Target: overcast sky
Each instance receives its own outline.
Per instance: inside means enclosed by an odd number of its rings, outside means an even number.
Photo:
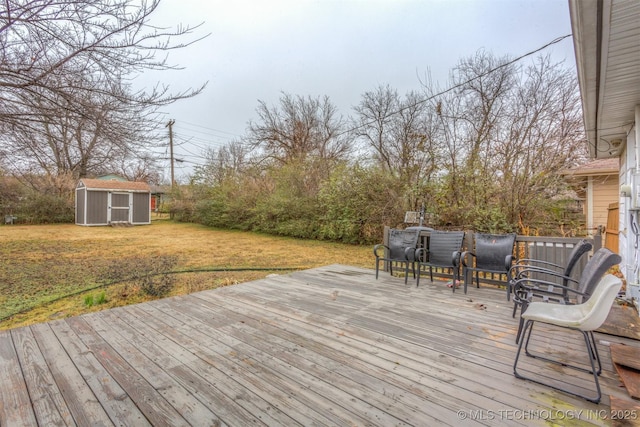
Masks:
[[[207,89],[198,97],[180,102],[166,109],[166,120],[175,119],[175,157],[187,161],[177,165],[176,179],[189,173],[194,163],[202,164],[202,152],[207,147],[218,147],[245,134],[249,121],[254,120],[258,99],[276,106],[282,93],[315,97],[327,95],[345,117],[352,114],[351,108],[359,103],[362,94],[388,84],[402,95],[411,90],[420,90],[420,80],[427,72],[440,87],[446,87],[449,73],[460,60],[484,49],[498,56],[518,57],[571,32],[568,0],[162,0],[151,23],[171,27],[203,23],[196,35],[211,34],[207,38],[184,50],[172,52],[168,61],[186,69],[149,76],[147,84],[152,85],[159,79],[177,91],[208,82]],[[540,53],[550,54],[555,61],[564,61],[567,67],[575,68],[572,38],[567,38]]]

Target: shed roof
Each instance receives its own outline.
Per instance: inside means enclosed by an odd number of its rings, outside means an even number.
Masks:
[[[143,182],[121,181],[82,178],[78,184],[78,188],[83,186],[88,189],[103,190],[107,191],[110,190],[131,191],[146,192],[150,192],[150,187],[147,183]]]
[[[618,158],[605,158],[603,159],[596,159],[575,168],[573,168],[562,171],[562,175],[581,176],[606,175],[618,175],[620,167],[619,165],[620,159]]]

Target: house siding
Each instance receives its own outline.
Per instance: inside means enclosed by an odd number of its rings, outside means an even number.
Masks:
[[[609,204],[619,202],[619,192],[618,177],[614,175],[603,175],[601,176],[590,177],[592,185],[593,215],[592,224],[590,224],[590,228],[596,228],[599,226],[606,226],[607,222]]]
[[[619,237],[619,246],[622,259],[620,266],[624,274],[628,285],[640,283],[640,271],[636,265],[638,255],[638,250],[635,246],[636,242],[631,223],[632,217],[630,209],[634,199],[630,197],[620,197],[619,222],[621,230]],[[635,170],[635,165],[639,162],[636,158],[637,149],[636,132],[629,132],[625,150],[621,155],[622,165],[621,163],[619,182],[625,184],[634,185],[634,192],[638,192],[637,183],[633,183],[633,174]],[[638,107],[636,107],[636,118],[635,127],[639,126]],[[635,296],[637,299],[638,295],[631,295],[631,287],[627,286],[627,297]]]

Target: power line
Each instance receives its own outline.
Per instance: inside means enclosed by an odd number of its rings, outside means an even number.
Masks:
[[[182,120],[179,117],[176,121],[176,125],[179,129],[183,127],[187,128],[191,132],[218,137],[219,138],[233,139],[234,138],[241,138],[244,136],[239,134],[219,129],[204,126],[186,121]],[[165,123],[161,120],[156,122],[161,125]],[[192,127],[200,128],[205,130],[192,129]]]
[[[572,34],[568,34],[557,38],[547,43],[540,47],[525,53],[513,59],[503,63],[481,74],[454,85],[437,93],[385,114],[381,119],[386,119],[396,114],[400,114],[406,110],[416,107],[477,80],[518,62],[572,36]],[[180,139],[182,148],[189,153],[192,158],[206,160],[205,155],[198,155],[185,149],[183,145],[188,143],[204,151],[215,146],[221,147],[230,141],[214,141],[196,136],[184,136],[184,133],[178,133],[176,137]],[[184,121],[179,121],[180,125],[185,124],[210,131],[224,134],[241,138],[243,136],[228,132]],[[375,124],[375,120],[370,120],[336,134],[336,136],[341,136],[352,132],[370,125]],[[191,131],[220,138],[225,138],[227,137],[191,129]],[[207,144],[207,148],[195,142]],[[187,161],[187,163],[196,163]]]
[[[500,69],[513,64],[525,58],[541,51],[552,45],[556,44],[567,38],[572,36],[572,34],[568,34],[557,38],[546,44],[534,50],[530,51],[511,60],[497,66],[479,75],[450,87],[440,92],[401,108],[395,111],[391,111],[383,116],[382,119],[386,119],[394,115],[398,114],[422,104],[468,84],[476,80],[484,77]],[[341,136],[359,129],[376,123],[375,119],[366,122],[337,134],[337,136]]]
[[[233,133],[213,128],[211,128],[196,124],[184,121],[181,121],[182,124],[186,124],[192,126],[208,130],[214,132],[220,133],[236,137],[242,137],[242,135],[240,135]],[[206,133],[199,131],[195,131],[201,133]]]
[[[231,141],[217,141],[209,139],[205,139],[193,136],[187,135],[179,132],[175,133],[175,137],[180,139],[184,143],[192,143],[195,141],[205,145],[214,146],[222,146],[229,143]],[[200,148],[206,149],[211,147],[204,147],[200,146]]]

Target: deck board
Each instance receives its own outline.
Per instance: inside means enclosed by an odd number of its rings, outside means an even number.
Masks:
[[[362,370],[353,369],[348,366],[350,361],[342,352],[332,359],[324,353],[332,353],[330,348],[306,339],[305,334],[291,333],[283,330],[278,323],[273,321],[268,324],[262,324],[246,316],[242,323],[226,328],[222,332],[248,343],[271,359],[279,361],[290,366],[301,368],[303,372],[317,378],[314,383],[316,387],[328,388],[326,382],[341,390],[341,395],[350,402],[349,406],[354,410],[376,413],[374,421],[386,424],[395,420],[389,419],[384,408],[396,406],[396,416],[400,416],[407,423],[416,418],[429,419],[431,414],[421,413],[420,402],[412,402],[411,396],[401,397],[404,391],[369,374],[368,369]],[[381,387],[386,391],[382,394],[377,392]],[[234,316],[233,312],[227,312],[226,316]],[[383,409],[383,411],[375,411],[374,407]],[[305,382],[303,377],[297,381]]]
[[[339,265],[332,265],[216,289],[0,332],[0,426],[88,425],[228,426],[417,425],[469,426],[484,425],[548,425],[555,410],[574,418],[581,410],[585,423],[608,426],[609,420],[597,416],[609,409],[610,399],[628,399],[611,362],[607,345],[621,343],[640,348],[640,343],[624,337],[596,334],[604,369],[601,378],[603,401],[598,405],[513,376],[517,320],[511,317],[512,303],[507,301],[503,290],[471,287],[454,293],[441,282],[422,281],[420,288],[382,272],[378,281],[372,270]],[[579,360],[583,355],[581,335],[542,327],[531,345],[541,351],[558,350],[565,358]],[[557,367],[532,363],[522,368],[582,392],[589,379]]]
[[[0,385],[0,425],[8,425],[37,426],[36,416],[30,400],[26,385],[24,376],[29,376],[28,371],[23,371],[20,364],[13,342],[11,333],[7,331],[0,331]]]
[[[75,333],[66,321],[56,321],[46,325],[38,325],[39,328],[50,327],[53,332],[71,358],[84,379],[112,421],[116,424],[127,425],[138,425],[142,426],[149,425],[147,420],[136,405],[119,384],[108,372],[103,365]],[[46,329],[42,329],[44,333],[49,333]]]
[[[390,349],[396,352],[393,358],[396,362],[404,364],[413,357],[417,364],[427,368],[432,364],[438,366],[437,372],[446,372],[449,376],[457,373],[457,381],[467,381],[469,386],[477,381],[467,403],[472,407],[483,393],[488,393],[491,399],[495,399],[495,390],[486,388],[487,380],[496,382],[495,387],[500,388],[504,385],[502,381],[512,382],[516,385],[519,381],[512,376],[513,352],[502,361],[497,361],[492,348],[482,351],[477,355],[468,351],[465,342],[454,339],[447,345],[435,344],[431,338],[419,337],[415,331],[408,331],[393,327],[393,336],[372,336],[368,344],[378,351],[385,346],[382,341],[392,342]],[[368,328],[379,332],[389,329],[388,325],[383,324],[382,328],[370,319],[362,321],[363,326],[358,330],[360,335]],[[448,399],[456,405],[460,404],[461,392],[458,387]],[[521,398],[512,396],[509,389],[504,397],[513,399],[513,404],[522,404]],[[504,374],[499,381],[493,380],[499,369]],[[322,323],[321,319],[314,317],[310,323],[317,325]],[[439,365],[447,364],[447,369],[443,370]],[[445,334],[452,334],[452,330],[447,328]],[[422,345],[414,344],[418,341],[422,341]],[[512,340],[515,332],[507,339]],[[435,332],[433,336],[437,337],[439,333]],[[460,349],[452,347],[457,345]],[[346,329],[342,328],[343,334]],[[345,351],[350,354],[351,350]]]
[[[24,377],[39,424],[56,426],[73,425],[73,419],[50,371],[38,347],[37,341],[31,329],[24,328],[16,331],[12,334],[15,342],[17,355],[24,373]]]

